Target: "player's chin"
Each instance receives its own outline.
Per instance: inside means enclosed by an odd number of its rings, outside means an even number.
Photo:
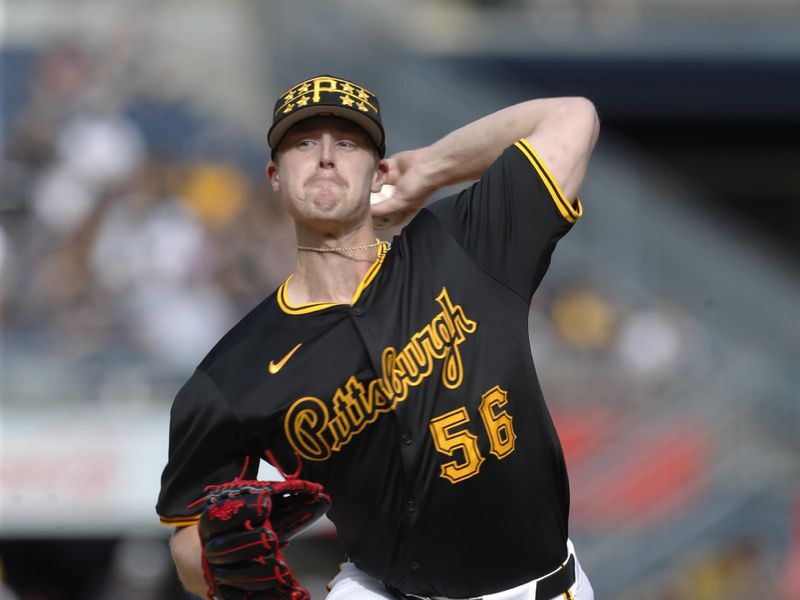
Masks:
[[[305,202],[298,206],[294,215],[295,219],[303,221],[336,222],[339,221],[343,222],[351,220],[351,213],[355,211],[353,206],[346,196],[338,195],[321,194],[307,197]]]
[[[331,212],[335,210],[346,202],[346,196],[345,191],[341,187],[324,185],[312,188],[308,193],[306,197],[307,203],[313,210],[321,212]]]
[[[296,221],[308,223],[339,223],[343,224],[356,223],[368,216],[369,210],[368,201],[356,197],[344,190],[335,191],[330,188],[309,190],[298,200],[288,207],[290,215]]]
[[[369,218],[369,212],[359,207],[346,204],[333,204],[329,206],[323,205],[316,206],[301,218],[318,231],[324,231],[335,235],[343,229],[347,229],[362,224],[365,220]]]

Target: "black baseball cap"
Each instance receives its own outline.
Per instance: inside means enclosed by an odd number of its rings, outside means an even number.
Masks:
[[[374,93],[359,85],[345,79],[326,75],[321,75],[303,81],[293,86],[280,95],[275,104],[272,125],[268,133],[268,142],[273,154],[283,136],[290,127],[302,120],[314,117],[336,117],[350,120],[364,129],[374,142],[381,158],[385,157],[385,133],[382,125],[378,100]]]

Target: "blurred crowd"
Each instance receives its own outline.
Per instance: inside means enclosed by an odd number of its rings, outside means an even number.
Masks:
[[[76,359],[122,353],[153,359],[168,369],[184,372],[199,361],[198,348],[209,348],[236,318],[288,274],[293,258],[292,232],[284,212],[267,190],[256,152],[246,137],[194,112],[190,100],[163,93],[137,62],[137,55],[116,47],[97,53],[73,43],[57,44],[32,57],[5,52],[4,86],[7,105],[2,165],[3,180],[0,207],[0,320],[7,340],[42,345]]]

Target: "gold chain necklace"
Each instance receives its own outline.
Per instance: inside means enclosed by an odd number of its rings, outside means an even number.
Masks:
[[[374,242],[369,244],[353,247],[317,247],[297,246],[297,249],[303,251],[309,251],[322,253],[339,252],[343,252],[348,253],[375,247],[382,243],[379,239]]]

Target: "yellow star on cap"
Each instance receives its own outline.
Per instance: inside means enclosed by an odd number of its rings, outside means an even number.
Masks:
[[[348,83],[344,83],[341,87],[342,91],[346,93],[352,93],[353,89],[352,85]]]
[[[284,100],[287,102],[292,101],[295,95],[295,90],[291,90],[284,98]]]
[[[287,104],[283,112],[286,113],[288,113],[292,111],[294,107],[294,104],[292,103],[288,104]]]
[[[355,103],[354,102],[349,96],[340,96],[341,103],[346,106],[351,106]]]
[[[365,90],[361,89],[358,92],[357,96],[363,100],[368,100],[369,98],[369,94],[367,94]]]
[[[297,100],[297,106],[300,107],[307,105],[311,97],[307,96],[303,96]]]
[[[368,112],[369,109],[368,108],[363,102],[359,102],[357,105],[358,109],[364,112]]]
[[[307,82],[300,86],[297,91],[298,93],[303,94],[307,93],[311,88],[310,84]]]

